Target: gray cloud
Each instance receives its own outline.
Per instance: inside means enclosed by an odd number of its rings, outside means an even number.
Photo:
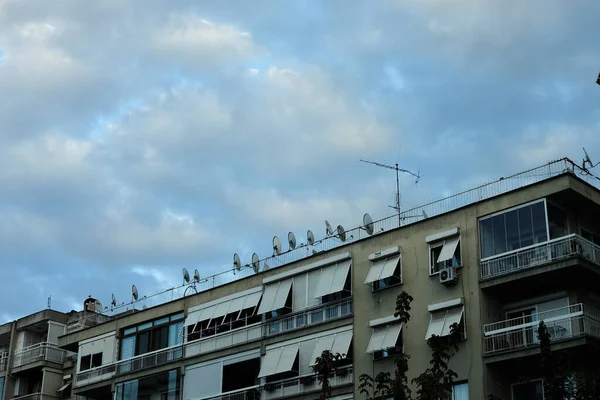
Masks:
[[[42,0],[7,1],[0,5],[0,112],[2,147],[0,151],[0,267],[4,273],[0,319],[9,319],[45,307],[49,293],[56,309],[76,308],[90,292],[107,303],[112,293],[127,301],[132,282],[146,295],[178,284],[181,267],[199,268],[204,276],[229,268],[232,252],[239,252],[246,261],[254,251],[264,256],[271,253],[270,237],[293,231],[301,238],[308,228],[320,233],[325,218],[349,228],[358,225],[364,211],[378,218],[389,214],[394,192],[393,172],[357,162],[362,157],[421,170],[424,179],[416,187],[409,176],[402,176],[403,206],[414,204],[562,156],[581,157],[580,148],[599,149],[600,93],[594,83],[600,59],[596,50],[598,4],[591,2],[509,2],[500,7],[494,3],[465,0],[450,5],[440,0],[387,0],[355,3],[352,8],[340,0],[323,3],[261,1],[249,3],[219,2],[104,1],[89,4],[70,0],[52,4]]]

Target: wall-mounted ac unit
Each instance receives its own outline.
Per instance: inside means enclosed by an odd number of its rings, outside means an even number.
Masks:
[[[458,279],[458,275],[456,269],[457,268],[449,267],[448,268],[444,268],[440,270],[439,274],[439,278],[440,282],[441,283],[445,285],[451,285],[456,283]]]

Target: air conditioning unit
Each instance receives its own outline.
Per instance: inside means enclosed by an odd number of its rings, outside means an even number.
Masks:
[[[441,284],[447,285],[451,285],[456,283],[458,279],[458,275],[456,269],[457,268],[449,267],[448,268],[444,268],[440,270],[439,275],[439,279]]]

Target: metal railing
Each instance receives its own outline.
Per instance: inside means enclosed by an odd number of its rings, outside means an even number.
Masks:
[[[273,383],[266,384],[263,388],[263,399],[267,400],[290,396],[299,395],[308,392],[321,390],[321,388],[316,375],[310,375]],[[352,367],[345,367],[337,370],[335,376],[331,378],[330,385],[333,387],[345,385],[354,383]]]
[[[543,320],[548,330],[551,341],[559,341],[584,336],[589,336],[600,338],[600,311],[581,303],[560,308],[533,315],[520,317],[485,325],[484,330],[484,355],[494,354],[500,352],[539,346],[539,342],[537,333],[539,322]]]
[[[554,239],[538,244],[490,258],[480,261],[481,280],[490,279],[499,276],[557,261],[571,257],[581,257],[600,266],[600,246],[597,245],[575,234],[571,234],[560,238]]]
[[[248,387],[243,389],[229,392],[213,396],[205,397],[198,400],[261,400],[260,386],[256,386]]]
[[[1,353],[0,354],[0,372],[4,372],[7,368],[8,362],[8,356],[9,356],[8,352],[3,352]]]
[[[13,367],[19,367],[40,361],[45,361],[63,364],[66,356],[66,351],[53,344],[43,342],[15,351],[13,362]]]
[[[91,369],[80,372],[76,375],[75,386],[81,386],[103,380],[111,378],[116,372],[116,363],[112,363],[100,367],[96,367]]]
[[[265,323],[265,334],[268,336],[304,327],[310,325],[350,315],[352,314],[352,298],[347,298],[340,302],[333,304],[329,304],[312,309],[270,320]]]
[[[132,358],[121,360],[116,363],[118,374],[134,372],[139,370],[156,366],[180,359],[183,357],[183,344],[179,345],[136,356]]]
[[[373,226],[376,233],[383,232],[443,214],[460,208],[475,203],[567,173],[574,175],[600,190],[600,181],[595,177],[568,158],[562,158],[540,166],[521,171],[458,193],[405,209],[402,213],[393,215],[374,221]],[[341,243],[336,236],[329,236],[316,240],[314,244],[298,246],[293,250],[276,256],[270,256],[261,260],[261,265],[265,263],[274,268],[300,260],[305,259],[316,253],[329,250],[370,237],[362,227],[356,227],[345,231],[346,241]],[[239,272],[230,268],[225,271],[206,277],[194,285],[195,292],[199,292],[209,290],[255,274],[252,268],[248,265],[244,265]],[[146,296],[138,301],[137,304],[151,307],[160,303],[182,297],[189,285],[177,286],[151,296]],[[130,307],[130,303],[110,310],[117,313],[121,307]]]
[[[15,397],[11,398],[14,400],[53,400],[60,399],[60,397],[58,396],[51,395],[40,393],[35,393],[31,394],[23,395]]]

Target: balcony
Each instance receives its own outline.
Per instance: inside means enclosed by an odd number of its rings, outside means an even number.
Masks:
[[[600,311],[580,303],[540,313],[488,324],[484,326],[484,355],[491,355],[503,352],[512,351],[539,346],[537,331],[539,322],[543,320],[546,325],[552,342],[556,342],[586,336],[600,338]]]
[[[13,397],[13,400],[56,400],[61,398],[57,396],[56,396],[39,393],[32,393],[34,394],[29,394],[16,397]]]
[[[46,343],[40,343],[15,351],[14,355],[13,364],[14,368],[22,367],[27,365],[41,361],[54,362],[52,363],[63,364],[66,356],[66,350],[61,349],[54,344]]]
[[[260,386],[251,386],[253,387],[243,388],[245,389],[225,393],[213,396],[202,398],[198,400],[261,400],[260,390]]]
[[[295,396],[309,392],[321,390],[321,387],[315,374],[278,382],[266,384],[264,387],[263,400],[277,399],[282,397]],[[352,367],[339,368],[334,377],[331,377],[330,384],[333,388],[345,385],[349,385],[353,384],[353,374]]]
[[[288,331],[305,327],[311,325],[351,315],[352,313],[352,299],[348,298],[340,302],[323,306],[302,312],[284,316],[283,317],[266,322],[266,335],[268,336]]]
[[[8,362],[8,352],[3,352],[1,353],[0,354],[0,373],[6,371],[7,366]]]
[[[94,368],[78,373],[76,376],[75,386],[78,387],[109,379],[114,376],[117,368],[115,363],[111,363],[103,366]]]
[[[129,373],[167,363],[183,358],[183,344],[140,355],[129,359],[121,360],[116,363],[117,370],[117,374]]]
[[[600,267],[600,246],[574,234],[563,237],[510,252],[480,261],[481,276],[481,280],[487,280],[550,263],[576,257],[582,258]]]

